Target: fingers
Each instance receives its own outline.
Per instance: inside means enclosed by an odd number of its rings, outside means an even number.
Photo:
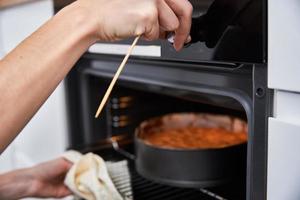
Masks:
[[[160,39],[164,39],[168,40],[169,43],[174,44],[174,37],[175,37],[173,32],[171,32],[161,31],[160,34]],[[191,42],[192,40],[191,36],[189,35],[186,39],[184,43],[185,45]]]
[[[177,51],[181,49],[189,36],[191,25],[191,21],[193,8],[191,4],[188,0],[165,0],[165,1],[168,5],[174,12],[177,16],[179,20],[179,26],[177,30],[176,28],[174,42],[174,47]]]
[[[155,40],[159,38],[160,30],[158,18],[158,9],[155,1],[152,1],[152,5],[151,3],[147,9],[146,9],[142,15],[142,24],[145,25],[145,30],[143,36],[144,39],[149,40]],[[150,7],[151,6],[153,7]]]
[[[94,15],[89,15],[98,20],[93,23],[96,37],[100,40],[107,41],[114,41],[134,36],[141,35],[148,40],[155,40],[164,35],[164,32],[175,32],[174,46],[176,50],[181,49],[189,35],[191,24],[192,7],[188,0],[149,0],[107,1],[100,1],[93,0],[93,4],[85,3],[89,1],[81,1],[83,7],[89,7],[89,11]]]
[[[159,22],[161,30],[162,31],[172,31],[176,30],[179,26],[179,21],[177,17],[173,11],[168,5],[165,1],[161,0],[159,0],[158,2],[157,0]]]
[[[33,172],[37,179],[46,179],[60,177],[61,175],[65,175],[71,167],[72,165],[73,164],[63,158],[58,158],[56,159],[42,163],[33,167],[34,171]]]
[[[72,193],[67,186],[63,185],[61,185],[56,188],[54,188],[54,190],[56,194],[54,195],[52,195],[56,198],[62,198],[72,194]]]
[[[57,171],[61,171],[63,173],[67,171],[71,168],[72,164],[72,163],[63,158],[57,158],[57,159],[50,161],[47,163],[49,165],[56,169]]]
[[[143,24],[145,24],[146,25],[143,36],[146,40],[154,40],[162,37],[163,32],[173,32],[178,29],[179,25],[179,19],[169,5],[163,0],[154,0],[152,1],[148,1],[149,5],[148,5],[147,9],[144,10],[142,18],[144,19]]]
[[[64,185],[63,181],[65,177],[66,174],[72,165],[73,164],[67,161],[63,158],[58,158],[53,160],[42,163],[31,168],[27,169],[28,176],[31,177],[34,182],[34,188],[32,192],[31,191],[32,196],[37,197],[47,198],[54,197],[64,197],[70,194],[71,193],[69,189]]]
[[[146,30],[143,36],[144,39],[147,40],[155,40],[159,38],[160,33],[160,29],[158,21],[157,20],[155,21],[149,22],[148,26],[146,26]]]

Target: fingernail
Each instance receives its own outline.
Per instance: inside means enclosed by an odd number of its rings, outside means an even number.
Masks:
[[[186,40],[185,43],[187,43],[191,42],[192,39],[190,35],[189,35]]]
[[[175,50],[178,52],[179,51],[182,49],[183,45],[180,44],[180,45],[174,43],[174,45],[173,45]]]
[[[167,37],[167,39],[170,43],[174,44],[174,33],[169,33]]]

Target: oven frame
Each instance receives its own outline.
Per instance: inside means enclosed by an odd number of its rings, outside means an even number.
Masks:
[[[176,91],[185,91],[185,96],[180,96],[180,98],[188,98],[196,93],[201,94],[198,98],[204,95],[216,95],[216,96],[233,99],[241,104],[246,113],[249,126],[249,132],[247,156],[247,188],[246,192],[247,200],[265,200],[267,195],[267,147],[268,119],[271,115],[272,107],[272,90],[268,89],[267,84],[267,64],[252,64],[246,63],[233,66],[215,63],[195,63],[162,61],[154,59],[149,59],[133,57],[128,63],[118,81],[126,83],[136,88],[151,90],[147,86],[155,86],[154,93],[167,93],[167,89],[176,96]],[[105,79],[111,79],[116,69],[117,64],[121,62],[121,56],[85,54],[68,76],[65,81],[66,95],[68,106],[69,137],[70,147],[80,149],[77,145],[90,138],[81,133],[88,131],[88,122],[93,116],[93,111],[87,114],[85,105],[88,105],[87,94],[85,90],[90,75]],[[225,100],[223,107],[229,106]],[[182,75],[180,78],[178,74]]]

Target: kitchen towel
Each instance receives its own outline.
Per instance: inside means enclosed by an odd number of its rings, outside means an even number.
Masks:
[[[124,200],[120,194],[117,190],[110,177],[104,160],[99,156],[92,153],[88,153],[84,155],[76,151],[68,151],[62,156],[66,159],[73,163],[73,165],[67,174],[64,182],[71,191],[76,195],[87,200]]]

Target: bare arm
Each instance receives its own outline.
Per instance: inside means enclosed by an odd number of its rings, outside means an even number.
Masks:
[[[26,174],[26,170],[22,169],[23,170],[17,170],[13,172],[9,172],[5,174],[1,174],[0,177],[0,199],[13,200],[23,198],[29,196],[30,196],[29,185],[31,185],[31,178]]]
[[[79,0],[65,8],[29,37],[3,59],[0,64],[0,154],[6,147],[13,140],[70,70],[74,64],[87,49],[87,48],[98,40],[112,41],[138,35],[142,35],[149,40],[153,40],[158,38],[161,31],[179,31],[183,23],[178,14],[189,13],[184,16],[191,16],[191,8],[184,9],[177,13],[176,9],[166,4],[162,4],[155,0]],[[182,35],[188,36],[189,32],[189,28],[184,28],[181,34],[181,39],[177,41],[177,49],[181,48],[184,41]],[[184,21],[186,27],[190,27],[191,18]],[[168,12],[163,13],[167,8]]]
[[[68,72],[79,57],[95,40],[90,34],[90,28],[85,15],[70,7],[64,10],[48,22],[31,36],[24,41],[14,50],[3,59],[0,64],[0,125],[0,151],[4,150],[7,145],[12,141],[43,103],[55,88]]]

